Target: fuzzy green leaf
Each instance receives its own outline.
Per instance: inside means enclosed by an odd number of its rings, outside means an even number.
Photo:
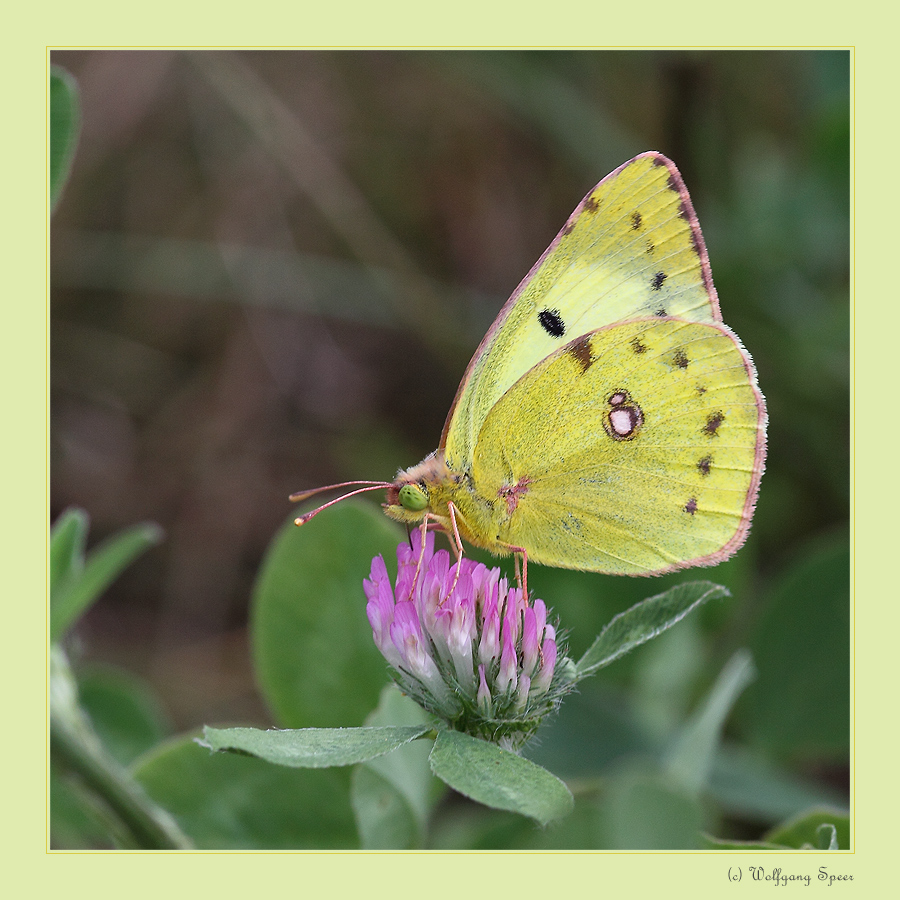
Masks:
[[[440,731],[430,756],[431,768],[436,775],[457,791],[484,805],[529,816],[542,824],[569,814],[573,807],[573,798],[565,783],[543,768],[513,753],[487,742],[456,731]]]
[[[680,584],[661,594],[643,600],[611,620],[577,664],[577,676],[580,680],[607,665],[674,625],[696,608],[710,600],[729,596],[730,592],[724,587],[703,581]]]
[[[204,728],[204,739],[197,742],[213,751],[235,751],[255,756],[275,764],[299,768],[322,768],[355,764],[389,753],[406,743],[425,735],[431,726],[422,725],[410,727],[397,726],[284,730],[265,730],[243,727],[224,729]]]

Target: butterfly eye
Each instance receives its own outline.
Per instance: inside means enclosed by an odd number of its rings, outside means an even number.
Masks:
[[[428,498],[426,493],[418,486],[414,484],[405,484],[400,490],[398,495],[401,506],[410,511],[417,512],[425,509],[428,505]]]

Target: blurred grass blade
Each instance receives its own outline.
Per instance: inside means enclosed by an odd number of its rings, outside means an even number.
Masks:
[[[666,759],[666,770],[674,780],[694,796],[706,785],[710,776],[724,723],[738,697],[755,676],[755,670],[749,651],[739,650],[731,658],[725,666],[701,708],[686,725],[676,740]]]
[[[120,765],[105,749],[78,701],[78,690],[67,656],[59,645],[51,648],[50,687],[50,739],[51,759],[58,772],[73,776],[92,806],[97,808],[119,846],[131,849],[189,849],[191,843],[172,816],[150,799],[128,770]]]
[[[52,66],[50,76],[50,137],[49,170],[51,210],[55,208],[71,168],[77,144],[80,122],[80,107],[77,83],[71,74],[59,67]]]
[[[123,530],[97,546],[89,555],[80,576],[68,583],[64,589],[51,596],[51,641],[57,641],[81,614],[92,604],[109,585],[131,562],[150,547],[161,541],[163,533],[159,526],[153,523],[142,523]]]
[[[88,514],[82,509],[70,507],[59,516],[51,530],[49,558],[49,571],[51,598],[51,605],[58,603],[59,598],[69,585],[80,576],[84,568],[85,549],[89,522]]]
[[[724,587],[704,581],[680,584],[661,594],[643,600],[611,620],[577,664],[577,678],[581,679],[595,672],[674,625],[697,607],[711,599],[730,596],[730,592]]]

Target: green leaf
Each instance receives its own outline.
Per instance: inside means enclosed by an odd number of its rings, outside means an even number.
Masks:
[[[379,511],[367,505],[346,502],[326,511],[301,528],[287,522],[270,546],[255,585],[251,615],[251,632],[255,667],[262,692],[282,725],[291,727],[360,725],[378,702],[380,691],[389,680],[386,662],[375,647],[365,610],[366,602],[362,582],[369,575],[372,557],[382,554],[390,567],[403,533]]]
[[[51,209],[55,208],[71,168],[77,143],[80,124],[79,96],[77,84],[72,75],[60,67],[52,66],[50,74],[50,139],[49,170]]]
[[[432,775],[429,763],[431,743],[426,741],[413,741],[388,754],[368,761],[354,769],[351,787],[351,798],[363,849],[397,849],[419,847],[423,842],[430,812],[435,802],[446,790],[445,785]],[[383,690],[379,707],[365,722],[369,726],[388,725],[418,726],[431,724],[427,713],[413,701],[400,693],[395,685],[389,685]]]
[[[703,581],[697,581],[678,585],[661,594],[645,599],[611,620],[577,664],[577,677],[580,679],[592,674],[674,625],[694,609],[711,599],[729,596],[730,592],[724,587]]]
[[[832,824],[820,824],[816,831],[816,840],[815,849],[824,850],[835,850],[839,849],[836,826]]]
[[[109,823],[93,797],[84,787],[80,778],[68,776],[58,762],[51,760],[50,773],[50,819],[51,849],[116,849],[110,835]]]
[[[667,755],[665,766],[667,774],[692,796],[696,796],[706,785],[711,772],[725,721],[739,695],[752,680],[755,674],[752,661],[747,651],[737,651],[723,669],[703,705],[686,724]]]
[[[429,724],[411,727],[398,726],[285,730],[266,730],[244,727],[221,729],[204,727],[204,738],[198,744],[214,751],[236,751],[255,756],[278,765],[300,768],[322,768],[351,765],[389,753],[406,743],[422,736],[430,730]]]
[[[83,570],[89,520],[87,513],[81,509],[70,506],[57,519],[51,531],[49,559],[49,570],[51,597],[51,605],[57,604],[61,595],[81,574]]]
[[[849,745],[850,622],[849,575],[850,555],[846,533],[814,544],[780,582],[748,644],[760,674],[737,706],[735,723],[753,744],[771,753],[797,758],[845,760]]]
[[[822,807],[808,810],[777,826],[764,835],[765,840],[785,847],[815,849],[823,850],[850,849],[850,821],[847,812],[834,808]]]
[[[573,798],[567,786],[553,774],[531,762],[495,745],[459,732],[446,730],[439,732],[430,756],[431,769],[435,774],[458,792],[484,805],[529,816],[542,824],[569,814],[573,807]]]
[[[840,807],[845,801],[840,793],[819,783],[805,780],[783,769],[765,758],[760,752],[727,744],[722,746],[716,756],[708,785],[708,793],[727,812],[736,817],[772,823],[784,820],[814,806]]]
[[[103,745],[120,764],[127,765],[160,742],[169,732],[169,724],[158,698],[144,681],[126,671],[110,666],[79,667],[77,678],[80,702]]]
[[[273,765],[255,757],[226,753],[211,754],[196,744],[193,737],[185,736],[164,745],[136,762],[134,769],[135,776],[154,800],[169,810],[199,849],[338,849],[359,847],[349,801],[348,772],[342,769],[297,769]]]
[[[602,847],[612,849],[644,850],[659,849],[694,849],[700,847],[703,817],[701,808],[697,801],[661,773],[635,765],[615,774],[605,783],[601,821]]]
[[[422,828],[408,803],[387,779],[366,765],[360,765],[353,770],[351,782],[351,801],[360,836],[362,850],[388,850],[411,849],[419,847],[422,839]]]
[[[776,850],[785,849],[781,846],[763,841],[741,841],[729,839],[720,839],[704,833],[701,837],[701,849],[720,850],[751,850],[755,851],[766,850]]]
[[[51,594],[51,640],[58,641],[69,627],[92,605],[115,578],[140,554],[161,541],[163,534],[159,526],[152,523],[142,523],[122,530],[97,546],[89,555],[82,571],[78,575],[66,580],[56,595]]]

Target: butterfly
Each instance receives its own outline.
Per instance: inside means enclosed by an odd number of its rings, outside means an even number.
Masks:
[[[502,309],[469,363],[446,421],[438,449],[391,482],[349,482],[368,485],[350,493],[386,488],[385,513],[394,520],[447,531],[460,555],[463,540],[499,555],[520,554],[524,562],[614,574],[655,575],[693,566],[715,565],[732,555],[747,537],[764,466],[767,416],[753,361],[735,334],[722,321],[706,249],[688,192],[674,163],[658,152],[646,152],[620,166],[591,189]],[[322,488],[291,495],[293,500],[307,499]],[[331,503],[294,520],[301,525]]]

